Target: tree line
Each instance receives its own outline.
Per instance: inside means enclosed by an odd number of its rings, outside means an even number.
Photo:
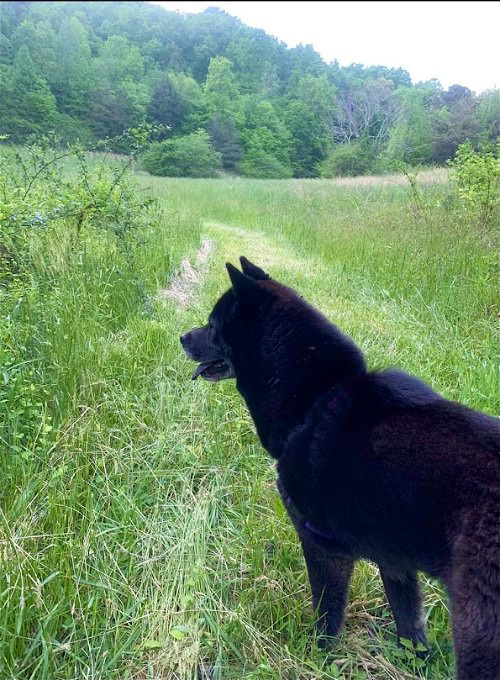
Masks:
[[[493,146],[499,135],[499,90],[476,94],[458,83],[444,90],[437,80],[414,84],[406,70],[375,66],[327,64],[310,45],[289,48],[260,29],[251,28],[221,10],[211,8],[200,14],[183,15],[143,2],[2,2],[0,16],[0,132],[16,143],[25,143],[29,137],[55,130],[63,142],[79,141],[91,149],[98,140],[108,139],[115,150],[128,152],[124,130],[149,124],[156,138],[144,152],[142,163],[152,173],[185,176],[213,176],[222,170],[247,176],[279,178],[348,175],[390,171],[408,165],[440,164],[453,157],[458,146],[468,138],[473,146]]]

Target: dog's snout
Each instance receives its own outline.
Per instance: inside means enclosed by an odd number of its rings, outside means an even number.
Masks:
[[[185,340],[185,336],[184,335],[180,335],[180,342],[183,347],[184,347]]]

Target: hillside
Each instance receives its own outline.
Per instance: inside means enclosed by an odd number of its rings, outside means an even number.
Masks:
[[[326,64],[311,46],[287,47],[263,31],[250,27],[214,7],[200,14],[183,15],[143,2],[2,2],[1,7],[0,65],[0,133],[21,144],[31,136],[56,130],[63,143],[78,140],[92,148],[99,139],[111,138],[115,149],[127,151],[127,140],[116,140],[127,129],[144,125],[163,126],[152,131],[157,143],[146,157],[146,167],[155,174],[214,175],[221,170],[257,177],[306,177],[358,174],[389,171],[407,165],[440,164],[454,155],[457,146],[467,138],[475,145],[494,142],[499,133],[498,90],[477,95],[457,83],[444,91],[436,80],[414,84],[404,68],[393,69],[380,66]],[[202,159],[194,168],[192,157]]]

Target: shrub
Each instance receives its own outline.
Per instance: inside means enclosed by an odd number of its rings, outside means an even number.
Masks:
[[[320,173],[322,177],[349,176],[354,176],[366,174],[372,170],[373,164],[373,155],[367,145],[360,142],[356,141],[340,145],[335,146],[330,152],[326,159],[320,165]]]
[[[54,127],[57,131],[57,135],[60,143],[65,144],[79,143],[87,148],[93,148],[96,144],[96,139],[88,125],[82,121],[65,114],[57,113],[55,117],[55,122]]]
[[[499,190],[500,178],[500,162],[494,153],[484,148],[476,152],[469,140],[458,147],[455,158],[447,163],[451,169],[451,179],[455,183],[459,195],[472,217],[478,220],[480,224],[486,225],[496,210],[500,202]]]
[[[142,156],[142,164],[147,171],[154,175],[177,177],[214,177],[221,168],[221,155],[212,148],[209,135],[202,129],[194,133],[151,144],[149,148]]]
[[[249,177],[276,179],[291,178],[293,173],[290,167],[285,165],[272,155],[257,147],[254,147],[247,151],[241,167],[243,174]]]
[[[64,418],[76,401],[90,363],[97,360],[99,342],[105,328],[112,332],[124,324],[128,315],[143,304],[147,288],[156,284],[157,275],[163,277],[169,261],[169,246],[158,247],[156,233],[161,219],[160,204],[137,189],[131,169],[131,159],[115,162],[101,156],[101,160],[90,164],[82,148],[50,148],[48,139],[39,138],[38,143],[20,151],[4,146],[0,154],[0,376],[0,434],[3,446],[13,453],[7,464],[9,475],[18,475],[18,455],[29,458],[50,449],[52,423]],[[155,255],[147,241],[156,242]],[[70,164],[71,171],[66,172],[62,160]],[[144,267],[145,256],[149,267]]]

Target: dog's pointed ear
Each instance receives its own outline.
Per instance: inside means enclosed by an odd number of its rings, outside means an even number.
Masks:
[[[234,290],[237,295],[254,295],[259,291],[259,287],[253,279],[244,273],[241,272],[230,263],[226,263],[226,267]]]
[[[242,268],[243,273],[255,280],[267,280],[270,278],[269,275],[260,268],[252,263],[246,258],[244,256],[240,256],[240,261]]]

